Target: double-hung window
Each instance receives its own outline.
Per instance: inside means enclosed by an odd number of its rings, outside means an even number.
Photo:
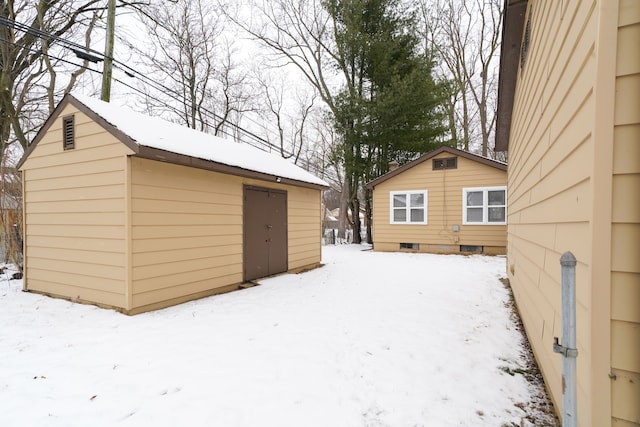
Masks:
[[[472,225],[476,224],[497,225],[502,225],[506,224],[506,187],[502,186],[500,187],[485,187],[463,188],[462,192],[463,204],[463,224],[467,224]]]
[[[390,192],[390,222],[393,224],[427,224],[427,190],[419,190],[417,191],[398,191]]]

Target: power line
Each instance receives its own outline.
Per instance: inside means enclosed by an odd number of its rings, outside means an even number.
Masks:
[[[74,62],[56,56],[49,53],[44,53],[40,50],[31,48],[23,47],[21,48],[34,52],[40,52],[44,55],[52,59],[59,61],[102,75],[102,71],[93,69],[82,64],[78,64]],[[170,109],[174,109],[176,108],[165,101],[152,96],[138,88],[126,83],[123,81],[114,77],[113,79],[122,85]],[[239,141],[260,149],[266,151],[263,143],[259,140],[255,143],[243,138],[241,133],[238,137]],[[221,128],[219,132],[231,138],[236,138],[236,136]],[[2,41],[17,46],[17,43],[0,37],[0,41]],[[161,90],[155,86],[156,82],[149,80],[150,86],[156,90]],[[243,131],[243,128],[238,127],[239,131]],[[165,91],[170,89],[165,87]]]
[[[223,123],[226,123],[245,135],[252,138],[261,145],[271,150],[280,150],[282,149],[278,146],[252,132],[242,127],[223,118],[216,113],[204,107],[200,107],[200,111],[206,113],[205,115],[210,117]],[[175,90],[170,88],[165,85],[154,80],[147,76],[138,73],[145,82],[154,89],[160,92],[167,93],[183,99],[185,103],[189,100],[185,98],[180,93]],[[140,91],[138,92],[168,107],[172,108],[166,101],[162,101]],[[234,135],[230,134],[221,127],[219,131],[231,137]],[[287,155],[291,156],[292,154],[286,150],[282,150]],[[263,148],[253,144],[249,144],[259,148]],[[118,64],[115,68],[121,68]],[[122,80],[118,82],[122,84]],[[131,88],[131,86],[127,85],[126,86]]]
[[[151,96],[140,89],[125,82],[121,80],[116,77],[112,77],[113,80],[126,87],[156,102],[161,104],[170,109],[174,109],[176,108],[165,101],[159,99]],[[254,144],[247,140],[240,139],[241,142],[245,143],[260,149],[264,151],[264,147]],[[223,134],[232,138],[234,138],[234,135],[223,129],[218,130]]]
[[[99,70],[95,70],[89,67],[82,64],[78,64],[63,58],[57,57],[53,55],[46,53],[48,54],[42,53],[47,57],[81,68],[101,74],[103,73]],[[11,41],[4,38],[0,37],[0,41],[17,46],[19,45],[15,42]],[[34,52],[43,52],[39,49],[29,48],[22,46],[22,48]],[[82,59],[84,58],[79,58]]]
[[[78,51],[85,54],[90,57],[97,57],[99,61],[104,59],[104,54],[100,52],[60,37],[23,23],[0,16],[0,25],[10,28],[14,28],[27,34],[33,35],[41,39],[45,39],[50,44],[53,42],[57,42],[75,53]]]
[[[50,43],[54,41],[75,53],[79,58],[92,62],[102,61],[106,56],[100,52],[44,31],[10,19],[0,16],[0,26],[12,28],[35,36]],[[289,156],[294,154],[289,152],[237,124],[231,122],[206,108],[201,107],[201,111],[207,116],[235,128],[239,132],[238,139],[243,142],[266,151],[277,150]],[[136,77],[157,91],[173,95],[186,103],[188,99],[178,92],[154,80],[124,63],[115,59],[111,58],[115,67],[122,70],[128,77]],[[38,49],[25,48],[34,52],[39,52],[51,58],[101,74],[104,74],[97,70],[57,57]],[[120,80],[114,79],[125,86],[171,109],[175,108],[166,102],[151,96],[132,86],[124,83]],[[242,134],[255,140],[258,145],[239,138]],[[220,132],[235,139],[235,136],[220,128]],[[4,39],[1,40],[18,47],[18,43]]]

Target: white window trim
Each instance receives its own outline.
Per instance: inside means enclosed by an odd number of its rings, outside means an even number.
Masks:
[[[389,204],[390,224],[413,225],[424,225],[428,224],[428,190],[408,190],[404,191],[390,191]],[[394,221],[394,208],[393,204],[394,196],[401,194],[407,195],[416,194],[424,194],[424,221],[419,222],[403,221]],[[407,206],[406,210],[410,210],[410,206]],[[410,211],[409,213],[409,219],[410,217]]]
[[[466,187],[462,189],[462,209],[463,225],[506,225],[507,211],[507,190],[506,186],[496,186],[492,187]],[[505,203],[504,207],[505,211],[505,222],[488,222],[488,191],[505,191]],[[483,191],[483,204],[482,208],[483,212],[483,218],[482,222],[467,222],[467,193]]]

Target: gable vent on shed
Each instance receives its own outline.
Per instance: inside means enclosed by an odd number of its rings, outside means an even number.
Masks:
[[[71,116],[67,116],[63,118],[63,146],[64,150],[74,149],[75,145],[74,122],[74,117],[72,114]]]

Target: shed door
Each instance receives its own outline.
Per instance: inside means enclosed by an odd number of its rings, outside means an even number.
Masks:
[[[287,256],[287,193],[283,191],[252,187],[244,187],[244,239],[243,246],[244,280],[247,281],[287,271],[288,267]]]

